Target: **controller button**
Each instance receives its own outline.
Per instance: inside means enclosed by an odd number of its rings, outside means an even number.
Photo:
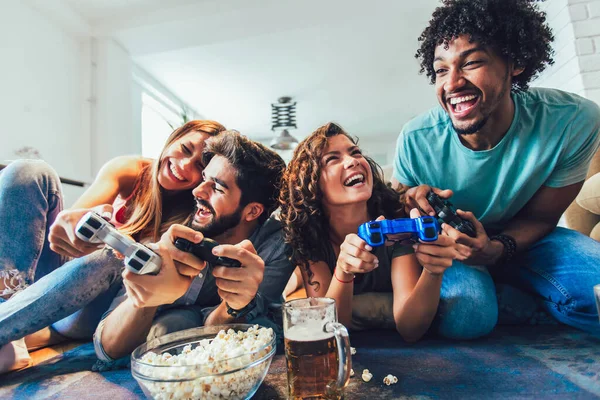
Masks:
[[[150,259],[150,255],[146,252],[143,250],[139,250],[136,252],[136,256],[144,261],[148,261]]]
[[[83,226],[77,231],[80,233],[88,239],[88,240],[92,238],[94,234],[91,230]]]
[[[381,225],[377,222],[373,223],[370,223],[369,226],[370,229],[378,229],[380,226]]]
[[[424,229],[425,237],[429,239],[431,239],[435,237],[436,235],[436,230],[432,227],[428,227]]]
[[[433,223],[433,218],[429,217],[423,217],[422,220],[423,224],[424,223],[430,224],[428,223]]]
[[[133,268],[137,271],[140,271],[143,266],[143,264],[138,261],[134,259],[130,259],[128,265]]]
[[[99,229],[102,225],[102,223],[96,219],[95,218],[91,218],[86,222],[95,229]]]
[[[382,241],[382,237],[380,233],[376,232],[375,232],[371,234],[371,241],[374,243],[380,243]]]

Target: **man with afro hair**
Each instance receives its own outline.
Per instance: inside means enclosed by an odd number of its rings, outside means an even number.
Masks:
[[[545,18],[535,2],[523,0],[444,0],[419,38],[420,46],[416,54],[423,71],[435,87],[439,105],[407,123],[399,136],[394,164],[393,186],[407,188],[407,208],[418,207],[425,213],[435,215],[425,196],[431,189],[443,198],[451,198],[459,216],[471,222],[477,231],[475,238],[444,224],[442,229],[464,247],[468,258],[461,262],[455,261],[440,279],[441,288],[439,335],[456,338],[472,338],[488,334],[497,322],[530,323],[541,315],[600,336],[600,328],[592,287],[600,282],[600,243],[572,230],[556,227],[560,217],[581,189],[591,159],[600,145],[600,110],[598,105],[577,95],[553,89],[529,88],[529,82],[548,65],[553,63],[551,44],[553,37]]]

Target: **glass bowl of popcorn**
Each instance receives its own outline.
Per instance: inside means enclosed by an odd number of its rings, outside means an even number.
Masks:
[[[249,399],[257,390],[266,375],[276,350],[275,335],[272,329],[248,324],[233,324],[189,329],[162,336],[138,347],[131,355],[131,366],[132,374],[148,398],[158,399]]]

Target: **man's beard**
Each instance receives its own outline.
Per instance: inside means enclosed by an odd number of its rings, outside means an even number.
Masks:
[[[474,134],[480,131],[486,124],[490,116],[491,112],[483,116],[481,120],[475,122],[469,126],[462,128],[457,127],[452,120],[453,129],[460,135],[467,135]],[[496,96],[496,105],[505,95],[507,90],[510,90],[509,72],[508,66],[503,79],[504,85],[498,96]],[[481,91],[478,91],[478,95],[481,96]]]
[[[202,226],[196,223],[194,219],[190,220],[189,226],[193,229],[202,233],[205,237],[214,238],[223,234],[235,227],[239,225],[242,215],[243,206],[239,205],[237,209],[230,214],[224,215],[213,219],[209,224]],[[214,218],[215,212],[208,202],[201,200],[197,200],[197,203],[210,210]],[[196,209],[197,212],[198,207]]]
[[[478,132],[484,127],[487,122],[489,118],[489,115],[484,117],[481,120],[477,121],[469,126],[462,128],[456,126],[452,120],[453,129],[460,135],[468,135],[473,134]]]

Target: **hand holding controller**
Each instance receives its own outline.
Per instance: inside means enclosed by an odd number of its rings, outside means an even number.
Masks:
[[[200,243],[195,244],[192,242],[182,238],[177,238],[174,243],[175,247],[182,251],[190,253],[214,266],[222,266],[236,268],[241,267],[241,263],[237,260],[226,257],[217,256],[212,253],[213,248],[219,245],[216,241],[205,237]]]
[[[438,219],[439,224],[446,223],[461,232],[466,234],[471,237],[475,238],[477,235],[475,228],[471,222],[463,219],[457,215],[456,210],[450,201],[443,199],[432,191],[427,194],[427,200],[434,209]]]
[[[440,229],[439,225],[433,217],[425,216],[417,218],[402,218],[391,220],[370,221],[359,226],[358,232],[358,236],[372,246],[380,246],[385,243],[387,235],[391,235],[403,233],[411,233],[414,238],[418,238],[424,242],[432,242],[438,239],[438,233]]]
[[[78,223],[75,230],[76,236],[83,241],[94,243],[104,243],[125,256],[125,265],[127,269],[136,274],[147,274],[156,275],[160,271],[161,263],[161,257],[143,245],[138,243],[121,233],[111,224],[95,212],[91,211],[84,215]]]

